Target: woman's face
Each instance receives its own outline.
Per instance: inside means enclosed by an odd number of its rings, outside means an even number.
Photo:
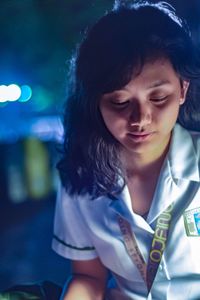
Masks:
[[[187,90],[189,83],[185,81],[181,82],[170,61],[166,58],[160,58],[146,63],[145,63],[140,73],[136,76],[125,86],[121,89],[105,94],[101,97],[99,106],[103,119],[108,130],[121,145],[126,150],[139,154],[153,152],[151,153],[162,151],[159,149],[165,149],[169,142],[172,130],[176,122],[178,116],[180,105],[184,103]]]

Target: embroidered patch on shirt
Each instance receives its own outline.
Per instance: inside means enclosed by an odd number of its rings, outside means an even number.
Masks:
[[[200,207],[198,208],[197,208],[185,211],[183,215],[185,228],[187,236],[200,236]]]

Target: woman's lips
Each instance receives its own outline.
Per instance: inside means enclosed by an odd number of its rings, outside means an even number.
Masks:
[[[154,133],[155,132],[143,132],[141,133],[135,132],[131,133],[128,133],[128,136],[132,139],[136,141],[144,141],[150,138]]]

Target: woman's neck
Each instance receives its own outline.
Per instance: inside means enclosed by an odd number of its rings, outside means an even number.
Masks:
[[[148,155],[141,154],[135,153],[123,153],[123,157],[122,162],[123,166],[128,178],[135,177],[140,177],[142,178],[149,177],[149,173],[152,176],[158,174],[159,174],[161,168],[169,148],[168,144],[165,149],[160,153],[153,153],[152,155],[148,153]]]
[[[127,177],[130,178],[134,177],[145,178],[149,178],[149,174],[152,177],[159,174],[164,161],[166,155],[164,153],[163,155],[155,160],[151,161],[137,161],[137,163],[134,163],[133,161],[132,165],[127,166],[126,171]]]

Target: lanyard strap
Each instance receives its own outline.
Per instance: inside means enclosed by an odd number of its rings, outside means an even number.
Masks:
[[[158,267],[162,258],[163,253],[166,246],[171,218],[173,209],[174,203],[173,203],[168,206],[166,210],[160,214],[157,220],[156,225],[154,236],[152,242],[151,249],[149,255],[148,264],[146,265],[145,261],[137,244],[135,236],[128,221],[123,218],[118,214],[117,219],[118,217],[118,222],[124,241],[127,251],[133,262],[134,262],[147,286],[149,292],[150,290],[157,272]]]
[[[118,217],[118,221],[119,225],[125,244],[127,250],[130,257],[137,267],[144,281],[146,282],[146,266],[145,261],[140,251],[136,241],[135,236],[132,231],[130,225],[127,220],[123,219],[119,214]]]

